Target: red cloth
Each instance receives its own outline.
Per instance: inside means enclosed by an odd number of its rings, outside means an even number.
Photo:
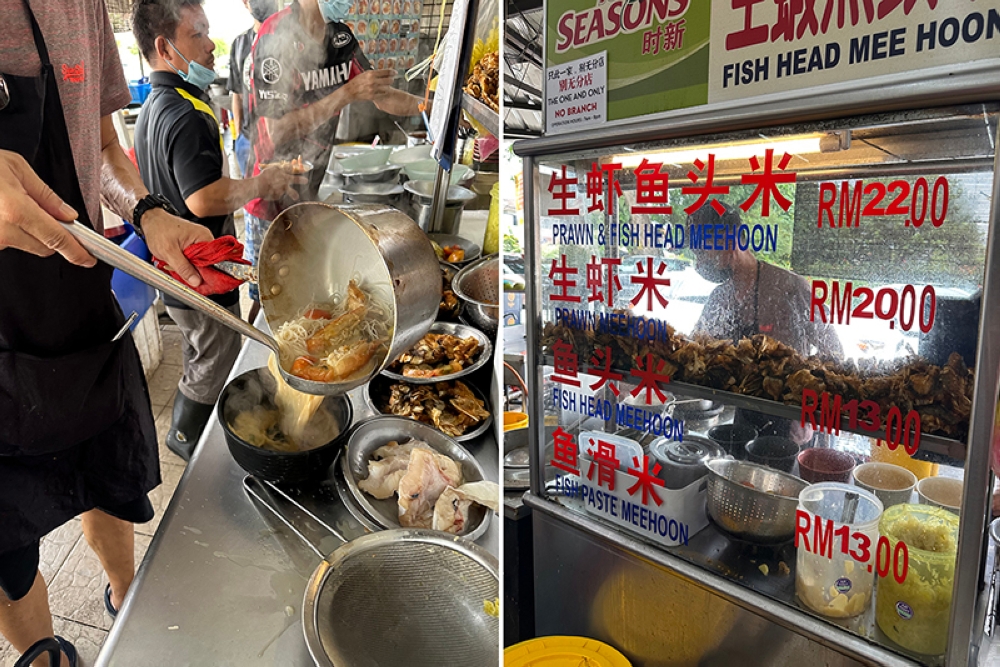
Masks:
[[[192,289],[205,296],[223,294],[238,288],[241,281],[210,266],[222,261],[229,261],[249,265],[249,261],[243,259],[244,246],[234,236],[223,236],[212,241],[192,244],[184,250],[184,255],[198,270],[203,280],[201,286]],[[164,271],[177,281],[187,284],[181,277],[161,260],[154,257],[153,262],[157,268]]]

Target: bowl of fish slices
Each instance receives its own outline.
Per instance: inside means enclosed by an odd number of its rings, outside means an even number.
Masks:
[[[491,513],[499,510],[501,490],[497,484],[486,480],[483,469],[471,453],[454,440],[434,428],[404,417],[378,416],[361,422],[352,429],[340,463],[346,484],[356,502],[372,522],[385,529],[404,528],[428,529],[476,540],[488,530]]]

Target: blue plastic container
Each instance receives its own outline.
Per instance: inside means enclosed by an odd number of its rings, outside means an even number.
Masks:
[[[142,105],[151,92],[151,84],[149,84],[148,79],[130,81],[128,85],[132,98],[131,103]]]
[[[117,269],[113,272],[112,289],[126,317],[134,311],[138,316],[130,327],[133,331],[154,301],[156,293],[152,287]],[[110,239],[130,253],[145,261],[151,261],[151,255],[145,243],[134,231],[131,225],[126,224],[126,233]]]

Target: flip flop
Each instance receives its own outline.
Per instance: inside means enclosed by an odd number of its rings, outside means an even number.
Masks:
[[[29,667],[32,662],[43,655],[48,654],[51,662],[52,657],[57,655],[61,652],[67,656],[70,667],[79,667],[78,653],[72,643],[59,636],[43,638],[30,647],[27,652],[22,655],[15,664],[15,667]],[[61,661],[61,654],[58,659]]]
[[[63,652],[67,656],[70,667],[78,667],[78,654],[73,644],[67,640],[59,636],[55,636],[55,638],[59,643]]]
[[[116,618],[118,610],[113,607],[111,600],[111,595],[110,582],[106,587],[104,594],[104,604],[107,612],[112,619]]]

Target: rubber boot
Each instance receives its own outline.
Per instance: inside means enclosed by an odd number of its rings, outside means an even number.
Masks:
[[[200,403],[190,400],[178,390],[174,399],[171,427],[166,438],[166,444],[169,449],[186,461],[189,461],[202,432],[212,414],[214,406]]]

